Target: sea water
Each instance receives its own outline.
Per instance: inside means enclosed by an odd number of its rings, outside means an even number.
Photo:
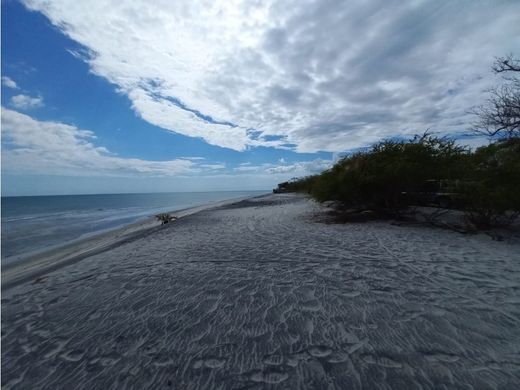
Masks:
[[[29,253],[60,245],[82,237],[143,220],[162,212],[178,210],[228,199],[259,195],[268,191],[226,191],[224,192],[196,192],[113,194],[44,196],[2,197],[1,236],[1,251],[2,263],[5,264],[5,259]]]

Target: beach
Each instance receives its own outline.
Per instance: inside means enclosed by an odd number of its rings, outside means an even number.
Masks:
[[[237,199],[265,194],[269,191],[211,191],[207,192],[180,192],[103,194],[2,197],[1,232],[1,247],[2,267],[8,266],[31,255],[37,254],[69,244],[90,239],[97,235],[126,228],[130,225],[141,225],[148,222],[150,218],[158,214],[196,208],[231,199]]]
[[[108,250],[121,244],[147,235],[160,228],[162,224],[156,216],[149,216],[136,222],[113,229],[108,229],[73,240],[66,240],[60,245],[55,245],[48,248],[29,252],[25,254],[2,258],[2,289],[8,288],[24,281],[37,277],[50,271],[81,260],[86,257]],[[244,197],[221,200],[182,209],[172,210],[165,213],[176,219],[185,217],[207,209],[226,205],[240,200]],[[3,235],[2,240],[7,239]]]
[[[497,241],[484,234],[469,235],[447,230],[416,226],[396,226],[384,221],[353,224],[326,224],[315,218],[326,208],[299,194],[275,194],[201,208],[166,225],[140,230],[93,252],[70,252],[70,257],[58,264],[56,255],[42,267],[35,258],[30,261],[32,273],[22,272],[23,277],[7,279],[2,292],[2,388],[125,389],[346,389],[517,389],[520,385],[520,246],[516,241]]]

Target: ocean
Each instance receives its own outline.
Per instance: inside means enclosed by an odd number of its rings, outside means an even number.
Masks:
[[[50,248],[97,233],[143,220],[162,212],[184,209],[209,203],[228,199],[259,195],[269,191],[226,191],[224,192],[192,192],[79,195],[2,197],[1,202],[2,211],[1,220],[1,252],[2,264],[6,263],[5,259]]]

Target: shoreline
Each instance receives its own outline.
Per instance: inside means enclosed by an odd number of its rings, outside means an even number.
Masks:
[[[7,264],[2,265],[1,278],[1,291],[6,290],[29,280],[82,260],[87,257],[101,253],[123,244],[145,236],[161,229],[163,225],[153,215],[143,220],[112,229],[94,233],[86,237],[82,237],[64,243],[60,245],[19,255],[15,255],[2,260]],[[210,209],[224,206],[247,199],[262,197],[268,194],[233,198],[209,203],[184,209],[168,211],[167,214],[173,214],[179,219]]]

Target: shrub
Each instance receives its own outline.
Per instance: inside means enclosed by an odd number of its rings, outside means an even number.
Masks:
[[[379,209],[398,209],[407,205],[402,193],[418,191],[425,181],[431,179],[450,179],[459,176],[465,165],[468,153],[466,149],[458,146],[452,141],[426,134],[407,141],[395,141],[391,140],[380,142],[367,151],[354,154],[339,161],[334,167],[318,176],[300,183],[303,187],[310,186],[307,190],[319,201],[334,200],[340,201],[349,206],[363,207]]]
[[[487,146],[478,148],[472,156],[472,169],[470,173],[470,179],[463,187],[461,191],[464,198],[464,207],[468,220],[478,228],[487,228],[495,225],[506,224],[512,221],[520,211],[520,138],[511,138],[498,141]]]
[[[330,169],[318,175],[307,177],[284,184],[288,190],[310,193],[318,201],[337,201],[347,208],[378,210],[380,214],[390,211],[396,213],[413,203],[415,198],[404,195],[425,193],[425,184],[429,182],[445,183],[443,191],[450,193],[457,199],[452,205],[464,210],[469,221],[479,229],[508,222],[520,212],[520,138],[512,138],[501,140],[487,146],[479,148],[472,154],[467,148],[456,145],[454,141],[425,134],[406,141],[389,140],[378,143],[368,150],[356,153],[341,160]]]
[[[169,223],[171,221],[175,221],[173,220],[178,219],[176,217],[171,215],[167,213],[162,213],[157,215],[156,216],[157,220],[161,222],[162,225]]]

